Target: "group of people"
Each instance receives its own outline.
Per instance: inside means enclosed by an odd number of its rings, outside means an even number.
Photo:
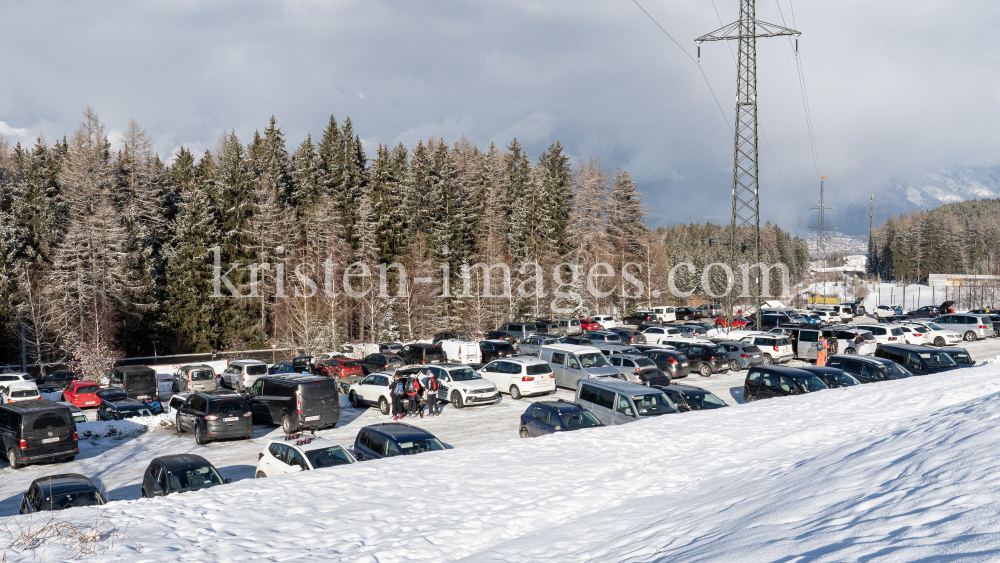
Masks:
[[[424,406],[420,406],[420,397],[424,397],[426,401],[426,408],[429,416],[438,416],[441,412],[442,408],[438,401],[438,393],[441,384],[431,370],[424,369],[416,376],[404,379],[398,373],[389,385],[393,420],[400,420],[407,415],[414,416],[419,414],[420,418],[424,418]],[[408,407],[404,413],[404,406]]]

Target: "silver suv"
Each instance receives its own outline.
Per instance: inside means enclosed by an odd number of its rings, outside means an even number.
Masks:
[[[534,323],[526,322],[514,322],[502,325],[497,329],[499,332],[503,332],[509,335],[514,339],[513,343],[521,342],[533,334],[537,333],[537,327]]]
[[[934,320],[934,322],[946,330],[950,330],[962,335],[965,341],[973,341],[986,338],[993,335],[992,321],[987,315],[967,314],[957,313],[944,315]]]

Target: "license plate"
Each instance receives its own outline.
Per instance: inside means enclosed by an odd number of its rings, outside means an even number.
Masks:
[[[688,362],[682,362],[680,365],[683,367],[687,367],[689,365]]]
[[[305,421],[313,421],[321,419],[319,418],[321,417],[317,415],[315,416],[309,416],[305,417]]]
[[[40,441],[44,444],[52,443],[57,441],[58,443],[59,439],[58,437],[53,438],[42,439],[44,440]]]
[[[237,417],[232,417],[230,418],[223,418],[223,421],[226,422],[236,422],[240,419]]]
[[[138,400],[144,400],[149,398],[148,394],[147,396],[138,396]]]
[[[94,401],[89,401],[84,403],[87,405],[91,405],[97,403]]]

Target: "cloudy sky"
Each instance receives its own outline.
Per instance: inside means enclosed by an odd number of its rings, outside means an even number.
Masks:
[[[534,156],[559,139],[575,160],[599,157],[609,171],[620,165],[642,184],[652,224],[729,220],[736,69],[731,49],[724,43],[703,44],[701,64],[711,90],[693,60],[695,38],[737,18],[738,0],[638,0],[688,53],[684,53],[630,0],[472,1],[169,0],[117,2],[54,1],[1,3],[0,62],[4,84],[0,98],[0,131],[12,142],[30,142],[41,132],[51,140],[73,132],[86,105],[96,107],[112,136],[134,117],[147,129],[166,158],[182,144],[199,151],[214,147],[220,134],[233,128],[245,140],[274,114],[293,148],[310,132],[318,136],[330,116],[350,117],[372,153],[378,143],[415,145],[419,139],[468,137],[482,148],[517,137]],[[888,176],[953,167],[997,165],[1000,109],[999,47],[993,37],[1000,19],[1000,3],[968,0],[859,1],[759,0],[757,18],[799,28],[801,59],[815,137],[819,172],[827,175],[828,198],[835,204],[862,200]],[[818,194],[818,176],[809,142],[792,43],[777,37],[758,42],[761,204],[763,216],[793,230],[805,227]]]

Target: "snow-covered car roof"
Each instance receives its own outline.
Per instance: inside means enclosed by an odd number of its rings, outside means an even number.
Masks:
[[[324,449],[330,447],[339,447],[343,448],[343,446],[335,442],[325,438],[299,434],[287,435],[280,438],[271,440],[268,444],[268,448],[271,443],[279,443],[305,451],[320,449]]]

